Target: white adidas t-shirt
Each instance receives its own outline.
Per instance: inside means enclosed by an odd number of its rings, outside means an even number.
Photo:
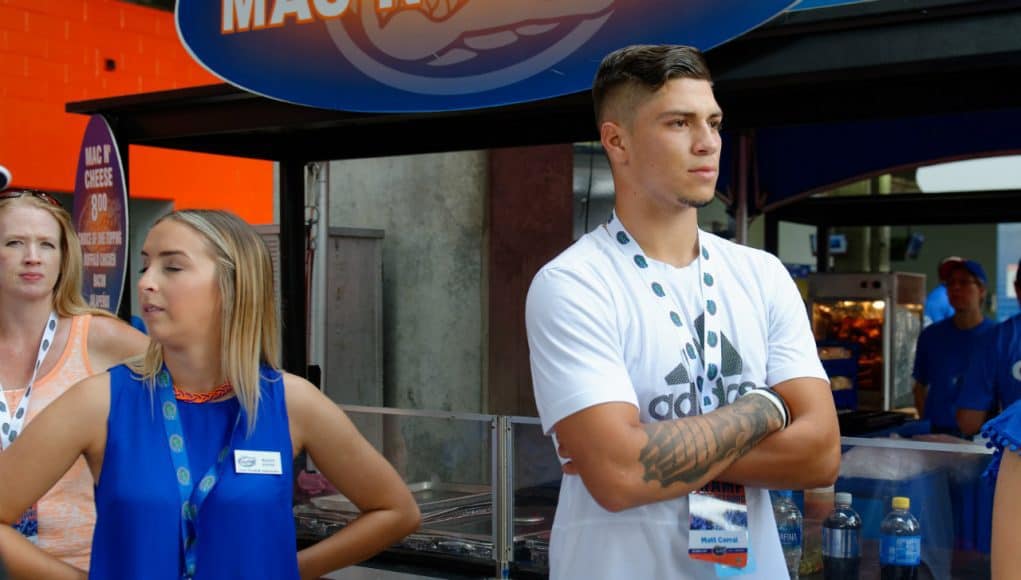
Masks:
[[[532,283],[527,299],[526,318],[535,396],[543,428],[548,434],[558,421],[589,406],[609,402],[625,402],[638,406],[643,423],[698,413],[697,392],[684,363],[679,334],[657,296],[649,288],[648,279],[658,280],[680,308],[684,326],[697,329],[695,340],[700,346],[703,310],[697,262],[681,269],[649,259],[648,278],[641,275],[630,257],[622,252],[603,226],[586,235],[539,271]],[[693,560],[688,557],[688,502],[686,497],[612,513],[597,505],[578,476],[564,476],[550,544],[550,576],[554,579],[684,578],[695,579],[735,576],[773,580],[787,576],[767,490],[748,487],[749,565],[740,571]],[[816,351],[803,302],[788,272],[775,256],[702,232],[714,254],[712,265],[717,287],[722,345],[721,378],[700,393],[712,406],[728,404],[748,388],[774,385],[794,377],[826,377]]]

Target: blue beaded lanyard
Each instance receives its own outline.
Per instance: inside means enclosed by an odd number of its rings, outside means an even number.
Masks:
[[[229,453],[233,437],[240,423],[241,414],[240,409],[232,428],[227,432],[225,441],[217,457],[216,463],[210,467],[197,486],[194,486],[185,445],[183,430],[169,372],[164,367],[157,375],[156,387],[172,462],[174,466],[181,499],[181,533],[185,568],[183,579],[188,580],[194,577],[196,570],[197,553],[196,522],[201,506],[219,480],[225,459]]]
[[[710,263],[712,253],[702,232],[698,230],[699,253],[696,261],[700,290],[704,305],[703,337],[702,344],[704,358],[700,361],[693,331],[684,324],[679,313],[681,309],[675,297],[668,295],[665,286],[652,278],[649,269],[649,260],[640,247],[613,212],[605,226],[620,251],[630,258],[646,285],[657,298],[659,303],[678,332],[684,358],[689,374],[695,381],[700,395],[698,406],[701,414],[715,409],[721,402],[714,403],[710,397],[702,394],[704,385],[710,385],[718,378],[721,367],[722,352],[719,329],[720,321],[718,315],[718,294]],[[698,316],[692,316],[692,322]]]

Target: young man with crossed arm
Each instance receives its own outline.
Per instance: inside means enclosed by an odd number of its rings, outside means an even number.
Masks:
[[[712,201],[719,167],[721,111],[714,98],[708,70],[698,50],[680,46],[632,46],[606,56],[592,87],[599,132],[612,169],[616,198],[611,221],[582,238],[538,272],[529,291],[526,314],[535,395],[544,430],[553,436],[565,473],[551,539],[550,578],[716,578],[718,574],[773,579],[787,574],[766,489],[822,487],[835,481],[840,460],[839,433],[828,382],[817,355],[804,306],[791,278],[777,258],[697,230],[697,209]],[[748,563],[742,568],[727,568],[689,556],[689,525],[689,495],[712,481],[746,485]]]

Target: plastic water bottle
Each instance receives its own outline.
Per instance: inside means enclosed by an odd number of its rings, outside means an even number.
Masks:
[[[916,580],[921,559],[921,539],[919,523],[909,511],[911,501],[906,497],[893,497],[892,502],[892,511],[883,519],[880,529],[880,567],[882,580]]]
[[[773,505],[775,519],[786,564],[791,580],[799,580],[799,568],[802,555],[802,543],[803,521],[802,515],[799,509],[792,499],[792,492],[788,490],[778,491],[776,500]]]
[[[822,525],[822,547],[824,580],[857,580],[859,576],[862,520],[858,513],[851,507],[852,495],[846,492],[837,492],[835,496],[834,509],[824,521]]]

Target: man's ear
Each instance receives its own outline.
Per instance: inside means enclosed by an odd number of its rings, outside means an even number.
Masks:
[[[615,165],[622,165],[627,163],[628,158],[627,137],[626,132],[623,127],[616,122],[612,121],[605,121],[600,124],[600,141],[611,163]]]

